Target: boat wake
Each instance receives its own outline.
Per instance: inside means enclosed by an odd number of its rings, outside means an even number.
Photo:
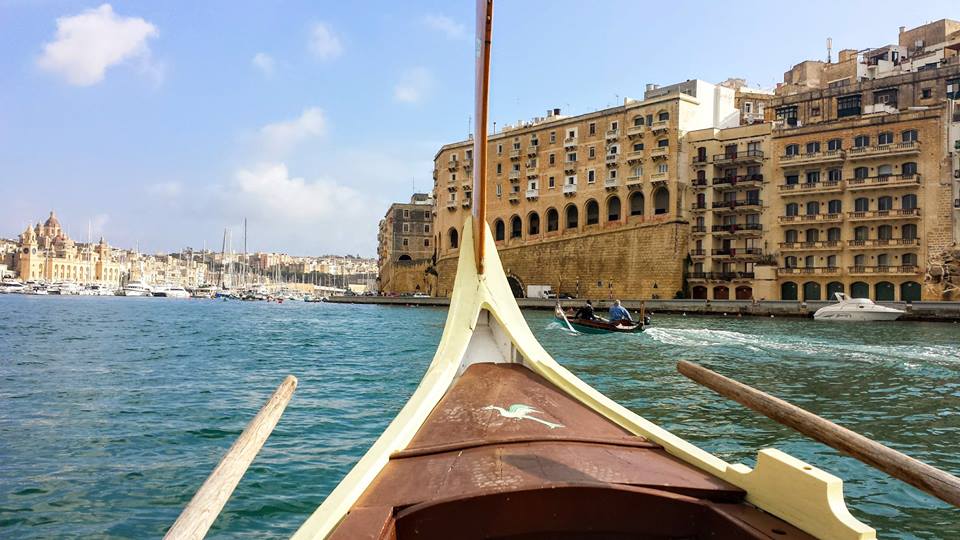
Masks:
[[[582,335],[581,332],[575,331],[577,330],[572,330],[564,324],[557,321],[553,321],[548,324],[546,328],[549,330],[558,330],[563,332],[569,335]]]

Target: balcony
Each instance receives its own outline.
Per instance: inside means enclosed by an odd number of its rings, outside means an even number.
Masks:
[[[618,160],[619,155],[617,154],[606,154],[605,159],[605,163],[608,165],[616,164]]]
[[[509,156],[511,160],[518,159],[521,157],[521,150],[519,149],[511,149],[509,153]]]
[[[706,256],[706,250],[702,249],[692,249],[689,253],[692,258],[702,258]]]
[[[659,120],[654,122],[650,125],[652,133],[657,134],[666,133],[669,128],[669,120]]]
[[[866,249],[888,249],[900,247],[917,247],[921,244],[919,238],[898,238],[896,239],[877,239],[849,240],[848,245],[851,250]]]
[[[705,189],[709,184],[705,178],[703,179],[693,179],[691,182],[691,186],[695,189]]]
[[[688,274],[688,279],[693,280],[733,281],[738,280],[748,280],[754,278],[754,272],[692,272]]]
[[[577,137],[569,137],[564,140],[564,144],[565,148],[576,148],[578,144],[578,140]]]
[[[793,215],[779,216],[777,220],[781,223],[790,223],[803,222],[807,223],[812,222],[819,222],[823,223],[840,222],[844,219],[841,213],[827,213],[825,214],[815,214]]]
[[[754,258],[762,255],[762,248],[752,247],[739,248],[732,247],[732,248],[713,249],[711,254],[715,257],[747,258]]]
[[[636,187],[640,187],[642,184],[642,175],[632,175],[627,177],[625,185],[631,188]]]
[[[643,161],[643,151],[633,151],[626,154],[626,161],[629,163],[635,163]]]
[[[920,273],[920,268],[915,265],[904,265],[900,266],[851,266],[847,268],[850,275],[914,275]]]
[[[703,203],[696,203],[692,204],[691,209],[691,211],[696,212],[702,212],[706,210],[707,206],[705,202]]]
[[[520,171],[518,170],[513,170],[509,172],[508,176],[511,182],[512,181],[518,181],[520,177]]]
[[[707,233],[706,232],[706,226],[702,225],[695,225],[691,227],[691,230],[692,234],[698,235]]]
[[[712,204],[712,209],[717,212],[730,212],[748,210],[759,210],[761,207],[761,203],[760,199],[745,199],[741,200],[736,200],[714,201]]]
[[[762,231],[762,225],[758,223],[745,223],[743,224],[731,224],[713,225],[711,230],[715,233],[722,234],[757,235],[760,235]]]
[[[572,173],[576,172],[577,168],[577,162],[575,161],[565,161],[564,164],[564,171],[568,173]]]
[[[530,189],[526,190],[526,199],[530,200],[534,200],[538,198],[539,196],[539,189]]]
[[[456,159],[451,159],[450,161],[449,159],[447,166],[448,166],[448,170],[453,171],[454,171],[458,168],[459,164],[459,163]]]
[[[696,167],[703,167],[709,163],[709,157],[705,155],[701,156],[696,155],[691,159],[691,164]]]
[[[779,243],[780,249],[783,251],[795,251],[828,250],[835,250],[839,248],[842,243],[838,240],[827,240],[827,241],[793,242],[783,242]]]
[[[733,189],[744,187],[757,187],[761,185],[763,181],[763,174],[753,174],[751,175],[745,175],[725,177],[715,178],[712,181],[714,188],[722,190]]]
[[[577,185],[575,184],[565,184],[563,187],[563,194],[566,195],[572,195],[576,194],[577,190]]]
[[[471,171],[473,166],[473,162],[472,158],[468,158],[463,161],[463,168],[467,171]]]
[[[764,155],[763,151],[757,150],[747,150],[742,152],[729,152],[722,154],[717,154],[713,156],[713,162],[718,165],[738,163],[761,163],[763,159]]]
[[[919,218],[920,212],[918,208],[912,208],[910,209],[894,209],[888,210],[860,211],[848,212],[848,218],[852,221],[876,220],[895,219],[914,219]]]
[[[805,165],[809,164],[838,162],[843,161],[845,155],[843,150],[830,150],[823,152],[814,152],[799,154],[789,154],[780,156],[780,164],[785,167],[797,165]]]
[[[807,182],[791,184],[781,184],[779,187],[780,191],[783,196],[797,196],[812,193],[826,193],[842,191],[843,187],[842,181],[838,180],[829,180],[820,182]]]
[[[539,146],[536,144],[531,143],[531,145],[527,147],[527,156],[532,157],[537,156],[539,150]]]
[[[448,200],[446,205],[447,209],[451,210],[455,210],[457,207],[457,201],[455,200]]]
[[[472,195],[469,193],[465,193],[465,197],[460,205],[464,208],[469,208],[471,207],[472,199]]]
[[[650,150],[650,156],[654,159],[663,159],[667,157],[669,153],[669,147],[656,147]]]
[[[526,170],[526,177],[529,178],[536,178],[539,176],[537,170],[533,168]]]
[[[914,174],[912,175],[888,175],[860,178],[855,178],[847,180],[847,188],[851,190],[879,189],[893,187],[910,187],[920,185],[920,175]]]
[[[627,136],[631,138],[642,135],[646,129],[646,125],[635,125],[627,128],[626,132]]]
[[[877,157],[883,157],[897,155],[919,154],[920,149],[918,141],[910,141],[905,142],[861,147],[851,149],[847,151],[847,158],[851,160],[856,160]]]
[[[508,196],[508,198],[509,202],[514,203],[518,203],[520,198],[520,196],[519,192],[510,192]]]
[[[841,272],[839,267],[784,267],[782,268],[778,268],[778,274],[785,275],[837,275]]]
[[[620,130],[618,129],[611,129],[606,131],[605,137],[607,141],[619,139],[620,134]]]
[[[666,172],[660,172],[656,173],[652,173],[650,176],[650,180],[653,182],[665,182],[668,176]]]
[[[604,181],[604,187],[610,189],[614,189],[618,187],[619,185],[619,180],[616,178],[606,178]]]

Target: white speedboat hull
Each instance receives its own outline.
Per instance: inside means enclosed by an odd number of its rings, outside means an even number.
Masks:
[[[900,310],[882,311],[870,311],[860,310],[856,311],[840,310],[824,311],[830,309],[827,307],[817,311],[814,315],[814,320],[829,320],[859,322],[882,321],[892,321],[897,319],[904,313]]]

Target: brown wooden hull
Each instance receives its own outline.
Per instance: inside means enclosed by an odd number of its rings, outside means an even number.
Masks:
[[[631,434],[590,409],[520,364],[477,364],[468,367],[437,405],[407,446],[393,455],[329,538],[341,539],[440,539],[655,538],[756,538],[807,539],[813,537],[744,502],[744,491],[672,456],[659,445]]]

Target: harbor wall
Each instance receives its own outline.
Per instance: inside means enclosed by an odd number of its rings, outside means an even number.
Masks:
[[[404,261],[392,261],[381,266],[379,280],[379,290],[385,294],[402,294],[420,292],[433,295],[436,284],[436,276],[430,272],[431,262],[428,258],[424,260]]]
[[[546,238],[539,242],[513,246],[498,244],[498,252],[511,286],[525,292],[528,285],[550,285],[554,291],[582,298],[608,299],[621,298],[673,298],[683,287],[683,274],[690,228],[688,222],[675,220],[625,227],[602,228],[598,225],[585,227],[585,233],[571,238]],[[437,261],[438,281],[435,296],[449,296],[452,291],[458,258],[453,254]]]

